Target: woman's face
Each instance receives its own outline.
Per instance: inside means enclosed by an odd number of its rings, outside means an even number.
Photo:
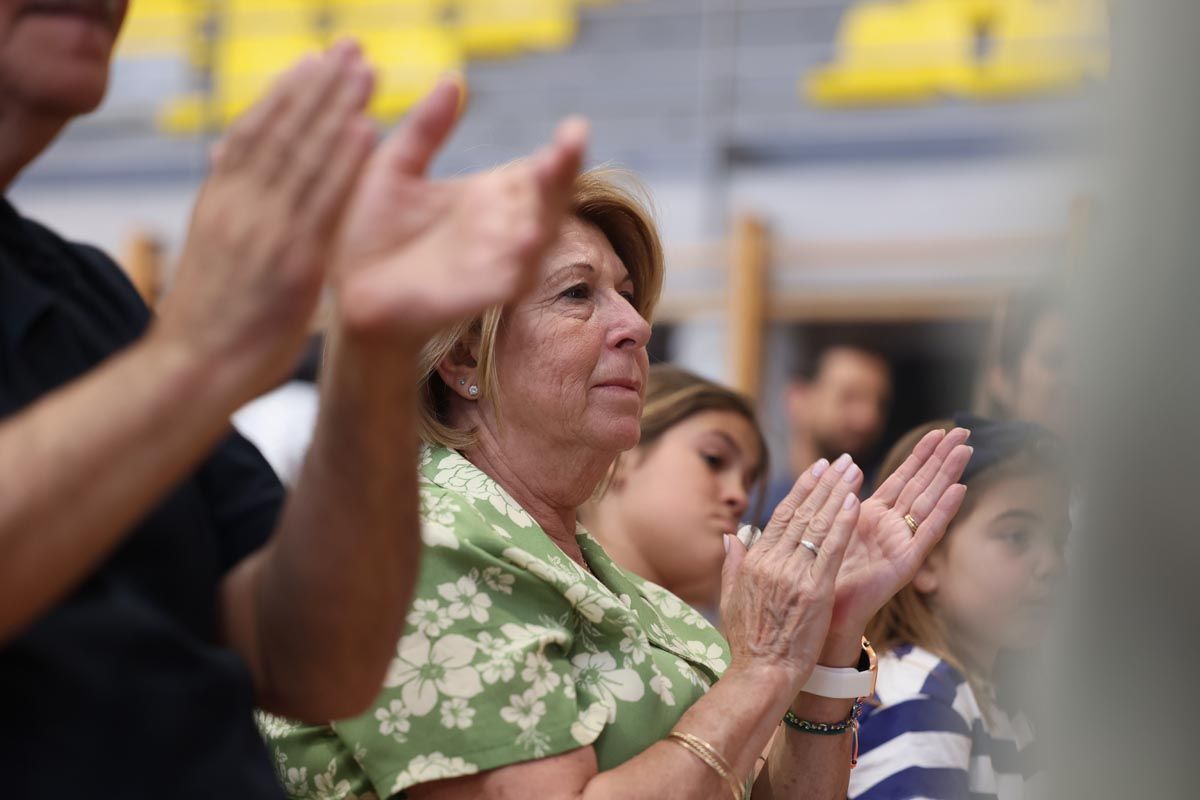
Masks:
[[[640,435],[639,421],[648,369],[647,345],[651,326],[633,307],[634,285],[628,272],[602,232],[593,225],[570,218],[544,258],[538,282],[530,294],[506,313],[496,344],[496,368],[500,391],[501,424],[528,434],[538,446],[592,450],[613,455],[636,445]]]
[[[1044,474],[1002,479],[985,490],[967,516],[955,521],[944,545],[931,555],[916,578],[917,589],[929,593],[931,603],[960,641],[979,649],[976,657],[993,658],[1000,650],[1025,648],[1037,643],[1048,621],[1056,589],[1063,570],[1063,550],[1069,527],[1066,486],[1060,481]]]
[[[623,456],[615,484],[601,502],[618,504],[618,516],[630,541],[659,582],[691,603],[712,606],[719,600],[721,571],[725,553],[722,535],[734,533],[747,510],[749,493],[760,471],[763,458],[754,426],[742,415],[733,411],[711,410],[692,414],[663,433],[653,444]]]

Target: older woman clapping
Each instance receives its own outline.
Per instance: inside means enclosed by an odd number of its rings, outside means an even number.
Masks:
[[[577,180],[570,217],[545,256],[536,286],[523,300],[441,333],[424,350],[421,471],[424,562],[408,625],[375,706],[364,715],[317,728],[265,719],[284,784],[293,796],[629,798],[743,797],[750,782],[757,796],[845,796],[853,736],[811,734],[852,732],[851,701],[838,682],[857,686],[862,631],[873,613],[904,583],[942,533],[963,495],[954,483],[969,455],[963,431],[924,441],[877,498],[859,506],[860,469],[847,458],[833,465],[821,461],[803,475],[751,552],[729,536],[721,610],[728,640],[673,595],[617,567],[576,520],[577,509],[593,494],[617,454],[638,444],[651,315],[662,281],[662,250],[644,206],[606,172],[591,172]],[[775,737],[765,770],[755,764],[788,711],[795,726]],[[802,691],[817,667],[849,668],[808,687],[834,697]]]

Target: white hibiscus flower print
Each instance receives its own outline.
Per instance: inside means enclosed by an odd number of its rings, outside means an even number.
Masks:
[[[303,797],[308,791],[307,767],[287,767],[287,754],[276,751],[276,772],[286,794],[290,797]]]
[[[483,686],[477,671],[470,666],[476,652],[476,644],[471,640],[461,635],[447,635],[431,643],[423,634],[402,637],[397,654],[390,665],[384,684],[388,688],[400,688],[402,701],[413,716],[423,716],[433,709],[440,694],[452,697],[470,698],[482,692]]]
[[[448,757],[439,752],[435,752],[428,754],[418,755],[411,760],[407,768],[398,775],[391,793],[396,794],[408,787],[436,780],[473,774],[479,770],[477,766],[465,761],[460,757]]]
[[[568,646],[571,638],[570,633],[563,627],[556,625],[525,623],[527,624],[506,623],[501,626],[501,632],[510,642],[510,646],[513,651],[523,652],[535,649],[539,651],[550,645]]]
[[[471,708],[466,700],[462,698],[454,698],[454,699],[442,702],[440,706],[442,725],[449,729],[466,729],[471,727],[473,718],[476,713],[475,709]]]
[[[515,674],[515,665],[512,659],[505,655],[498,655],[479,665],[480,674],[485,683],[492,684],[511,681]]]
[[[466,575],[462,576],[452,583],[444,583],[437,587],[438,594],[449,602],[448,612],[453,619],[465,619],[469,617],[477,623],[485,623],[489,617],[488,609],[492,606],[492,599],[478,589],[478,571],[473,569]]]
[[[500,710],[500,715],[505,721],[516,725],[523,731],[536,727],[546,712],[546,705],[533,690],[529,689],[520,695],[509,695],[509,705]]]
[[[422,543],[430,547],[445,547],[451,549],[457,549],[459,545],[458,538],[451,528],[429,520],[421,519],[420,523]]]
[[[609,709],[602,702],[594,702],[586,709],[571,726],[570,731],[572,738],[580,744],[585,745],[593,743],[603,730],[609,716]]]
[[[429,547],[442,546],[457,550],[459,543],[454,528],[457,515],[462,512],[462,508],[449,497],[440,493],[424,491],[421,494],[421,510],[420,514],[422,541]]]
[[[486,567],[482,573],[482,581],[487,588],[494,592],[511,595],[513,591],[513,587],[515,583],[515,576],[499,567]]]
[[[692,665],[682,659],[675,659],[676,666],[681,675],[695,686],[705,691],[710,687],[710,685],[707,677]]]
[[[544,581],[557,587],[570,586],[576,582],[576,578],[567,574],[527,552],[519,548],[511,547],[502,551],[502,556],[507,560]]]
[[[613,597],[594,590],[582,583],[576,583],[565,591],[564,596],[581,616],[593,623],[599,623],[603,618],[606,610],[618,608],[619,604]]]
[[[315,800],[346,800],[352,796],[349,782],[344,779],[336,781],[337,764],[335,760],[331,760],[325,773],[314,775],[313,780],[313,792],[307,795]]]
[[[453,624],[453,619],[449,610],[443,607],[436,599],[418,598],[413,601],[412,608],[407,617],[408,624],[416,629],[424,637],[435,638],[439,636]]]
[[[619,649],[624,655],[624,665],[628,667],[632,664],[641,664],[646,658],[650,651],[650,644],[645,632],[633,626],[623,626],[623,637],[619,644]]]
[[[661,672],[657,665],[651,662],[651,667],[654,675],[649,682],[650,689],[660,698],[664,705],[671,706],[675,706],[675,698],[671,691],[672,685],[671,681]]]
[[[576,654],[572,659],[572,669],[577,691],[585,696],[594,697],[608,708],[608,723],[614,722],[616,715],[616,701],[635,702],[641,699],[644,693],[644,684],[638,673],[631,669],[618,667],[613,656],[606,652]]]
[[[397,743],[403,743],[407,741],[407,734],[411,726],[409,719],[411,713],[400,700],[391,700],[387,707],[376,708],[374,716],[380,722],[379,731],[382,735],[391,736]]]
[[[720,646],[714,643],[706,645],[698,641],[687,641],[687,649],[699,660],[704,661],[717,672],[723,672],[727,666],[723,657],[725,653]]]
[[[285,737],[299,729],[301,725],[286,718],[277,716],[257,709],[255,716],[259,728],[265,737],[272,739]]]
[[[542,652],[526,653],[524,667],[521,673],[521,679],[528,685],[535,696],[541,697],[556,689],[562,681],[561,676],[555,671],[549,659]]]
[[[533,520],[495,481],[473,465],[458,453],[451,453],[442,459],[437,466],[438,471],[432,481],[437,484],[460,493],[475,502],[485,502],[520,528],[528,528],[533,526]]]

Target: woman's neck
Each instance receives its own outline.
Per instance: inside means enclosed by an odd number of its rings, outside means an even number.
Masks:
[[[477,442],[462,453],[468,460],[503,487],[522,508],[534,518],[554,543],[576,562],[587,567],[575,535],[577,511],[592,495],[617,453],[602,453],[582,447],[547,446],[530,436],[518,437],[498,433],[493,427],[478,425]]]
[[[623,519],[617,502],[612,498],[604,498],[600,500],[586,505],[581,509],[580,516],[583,523],[598,541],[612,560],[623,569],[659,585],[664,585],[662,575],[655,569],[637,544],[637,538]]]

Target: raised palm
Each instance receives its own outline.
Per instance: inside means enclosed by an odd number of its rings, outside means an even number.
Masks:
[[[339,237],[335,279],[339,292],[339,311],[349,326],[373,332],[426,335],[449,323],[514,298],[531,283],[541,250],[553,239],[582,160],[587,127],[577,120],[563,123],[553,143],[525,161],[500,170],[460,179],[435,181],[426,176],[427,167],[455,124],[460,93],[457,83],[448,80],[441,83],[411,114],[405,126],[381,145],[369,160],[349,205]]]
[[[906,460],[862,506],[857,526],[851,538],[837,576],[831,634],[845,638],[861,635],[873,614],[911,579],[932,548],[938,543],[965,496],[966,486],[956,483],[971,456],[972,449],[964,445],[970,431],[958,427],[947,434],[937,429],[923,437]],[[919,526],[915,534],[903,518],[910,513]]]

